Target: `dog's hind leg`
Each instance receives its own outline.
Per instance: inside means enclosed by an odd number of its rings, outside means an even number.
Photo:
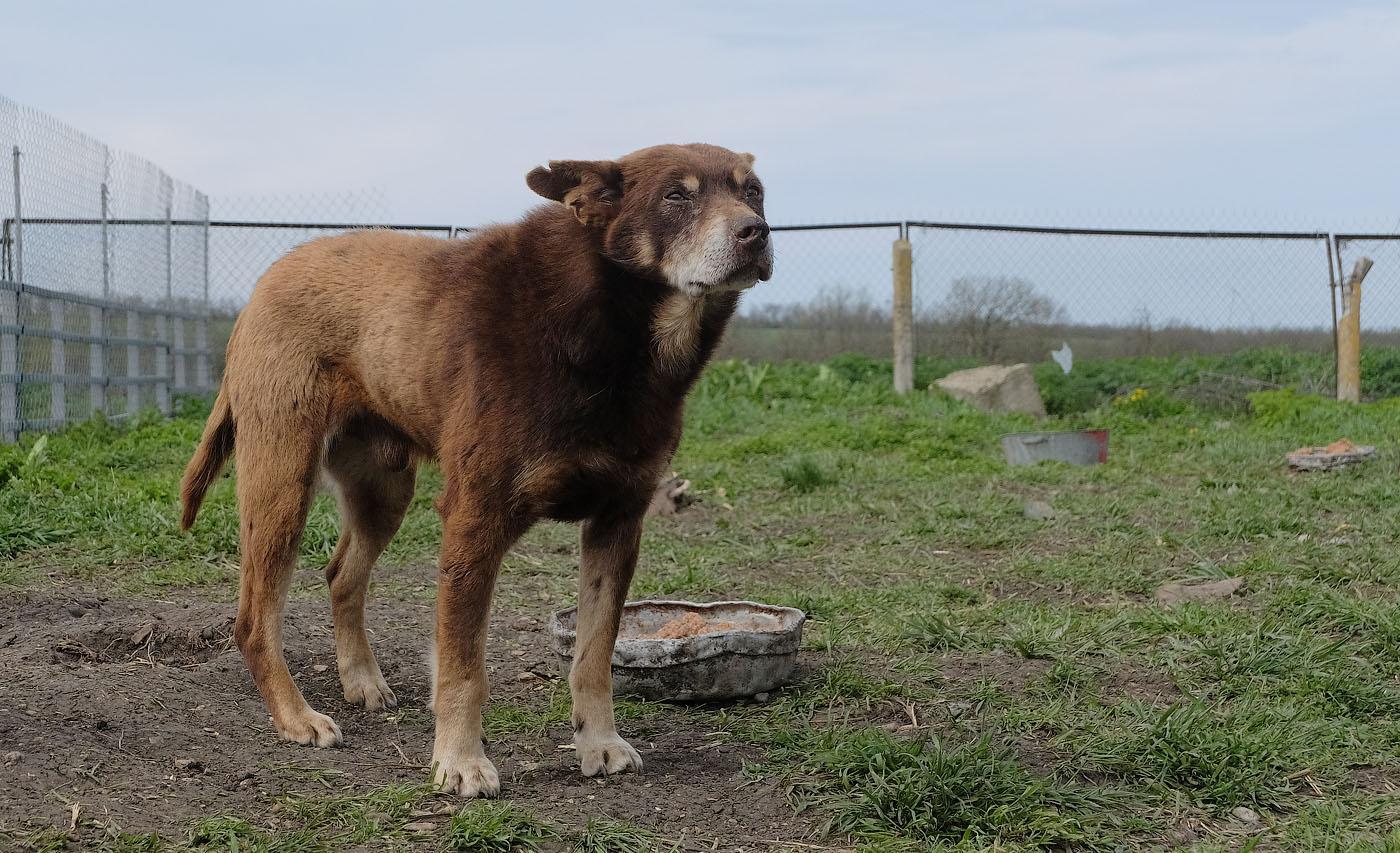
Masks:
[[[326,570],[332,606],[338,668],[346,701],[373,710],[397,705],[396,698],[384,679],[365,632],[364,615],[366,594],[372,567],[401,524],[414,493],[415,467],[404,452],[400,464],[387,464],[373,444],[355,437],[341,436],[333,440],[326,456],[325,471],[336,487],[342,519],[342,534]]]
[[[343,738],[337,724],[330,718],[311,709],[294,683],[283,656],[283,611],[306,520],[321,453],[322,435],[308,419],[275,415],[242,418],[236,441],[238,498],[241,522],[242,561],[239,611],[233,634],[280,734],[288,740],[320,747],[339,745]]]
[[[573,705],[572,717],[576,750],[584,776],[642,770],[642,762],[639,753],[617,733],[612,698],[611,661],[622,609],[637,561],[642,527],[642,511],[613,518],[587,520],[582,527],[580,592],[578,609],[577,642],[569,678]]]

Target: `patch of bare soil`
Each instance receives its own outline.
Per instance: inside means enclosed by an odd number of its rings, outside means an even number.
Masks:
[[[1183,693],[1170,675],[1164,671],[1149,669],[1120,662],[1110,672],[1101,687],[1104,699],[1110,703],[1127,699],[1155,706],[1166,706],[1183,699]]]
[[[20,592],[0,600],[0,823],[19,832],[68,826],[75,804],[83,819],[130,832],[156,831],[178,839],[198,817],[230,813],[262,826],[279,798],[289,794],[320,796],[426,781],[432,738],[426,653],[433,613],[430,601],[371,600],[368,619],[379,661],[401,704],[398,710],[371,712],[349,706],[340,693],[327,603],[297,599],[289,603],[286,638],[289,667],[313,706],[337,718],[348,741],[344,749],[315,750],[279,741],[230,635],[235,605],[203,601],[75,597],[51,592]],[[645,758],[646,771],[601,782],[582,778],[573,759],[567,725],[491,743],[487,750],[501,771],[505,796],[536,815],[567,829],[580,828],[589,817],[606,816],[650,827],[666,838],[705,842],[700,849],[769,850],[767,842],[809,839],[812,827],[788,807],[774,784],[744,782],[744,761],[759,758],[754,746],[714,743],[695,714],[663,710],[620,727]],[[492,702],[545,707],[548,681],[524,674],[557,672],[538,619],[497,610],[491,628]]]
[[[956,652],[946,655],[942,662],[942,676],[947,683],[961,685],[964,690],[971,689],[984,680],[992,681],[1009,694],[1015,696],[1022,694],[1031,682],[1044,676],[1051,666],[1051,662],[1043,659],[1032,659],[1000,651],[978,653]]]

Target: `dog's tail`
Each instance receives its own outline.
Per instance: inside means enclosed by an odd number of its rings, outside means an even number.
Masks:
[[[198,447],[184,473],[181,486],[181,497],[183,508],[180,525],[182,531],[188,531],[193,525],[207,490],[220,473],[228,459],[234,453],[235,427],[232,411],[225,392],[222,388],[218,393]]]

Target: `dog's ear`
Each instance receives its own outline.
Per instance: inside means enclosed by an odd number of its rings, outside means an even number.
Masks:
[[[537,167],[526,175],[526,183],[534,192],[548,199],[562,203],[571,209],[580,222],[589,227],[602,227],[616,214],[622,193],[622,173],[619,164],[613,161],[590,161],[554,160],[546,167]]]

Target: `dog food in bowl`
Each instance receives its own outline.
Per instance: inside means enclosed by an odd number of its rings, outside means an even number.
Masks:
[[[702,604],[680,601],[642,600],[625,604],[612,659],[613,692],[657,700],[702,701],[738,698],[776,689],[789,681],[800,644],[804,614],[798,609],[741,601]],[[577,609],[571,608],[555,614],[550,623],[550,642],[566,676],[569,671],[576,639]]]

